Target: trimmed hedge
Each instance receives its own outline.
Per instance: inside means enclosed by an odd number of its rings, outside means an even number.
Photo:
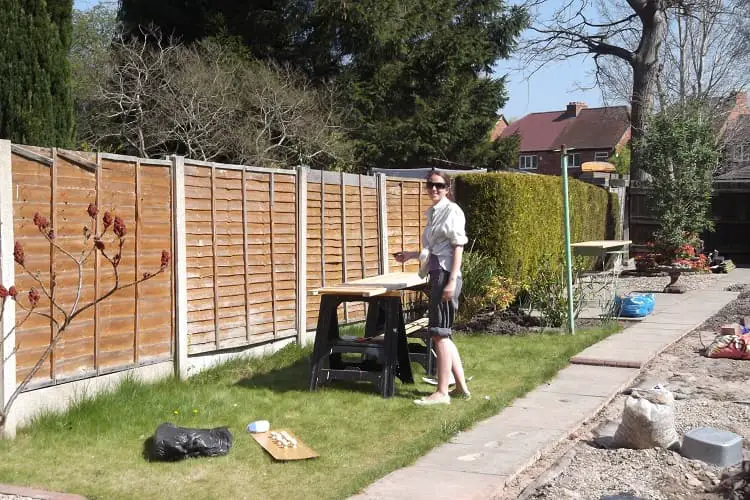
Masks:
[[[556,176],[534,175],[501,172],[458,176],[455,183],[456,200],[466,214],[469,247],[483,252],[496,259],[502,275],[526,280],[535,275],[534,265],[544,256],[555,252],[562,257],[564,245],[561,177]],[[571,232],[571,242],[610,239],[615,237],[613,225],[619,217],[619,208],[616,195],[610,195],[606,190],[571,178],[569,185]]]

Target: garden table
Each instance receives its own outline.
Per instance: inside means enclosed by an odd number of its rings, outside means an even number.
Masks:
[[[614,304],[614,297],[617,292],[619,274],[621,269],[622,255],[627,253],[627,248],[633,242],[629,240],[595,240],[571,244],[571,248],[574,254],[581,256],[589,256],[601,259],[602,265],[602,270],[588,273],[584,273],[580,276],[581,280],[581,289],[584,295],[583,301],[587,302],[596,299],[604,314],[609,314]]]
[[[322,383],[332,380],[368,380],[378,385],[382,397],[392,397],[395,393],[394,379],[396,375],[405,383],[413,383],[403,314],[402,295],[405,291],[423,288],[428,282],[415,273],[395,272],[316,289],[312,293],[321,297],[309,382],[309,390],[314,392]],[[362,301],[369,304],[365,326],[365,337],[343,337],[339,336],[337,309],[340,304],[351,301]],[[378,362],[345,363],[340,354],[349,353],[365,354],[373,351],[378,353]],[[375,339],[382,327],[382,342]]]

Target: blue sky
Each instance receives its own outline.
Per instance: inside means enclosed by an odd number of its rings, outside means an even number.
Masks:
[[[510,97],[504,108],[499,111],[509,118],[517,119],[531,112],[558,110],[564,109],[566,104],[571,101],[584,101],[591,107],[603,105],[601,95],[598,89],[581,89],[590,86],[590,75],[593,65],[591,59],[578,58],[573,60],[553,63],[532,75],[528,75],[527,71],[518,68],[519,64],[517,60],[502,61],[497,64],[496,75],[507,75],[509,95]],[[86,9],[98,4],[100,0],[74,0],[75,9]]]

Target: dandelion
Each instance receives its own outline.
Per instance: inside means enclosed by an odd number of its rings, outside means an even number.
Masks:
[[[176,408],[173,412],[174,415],[179,415],[179,410],[177,409]]]
[[[20,265],[24,265],[25,259],[25,255],[23,247],[20,242],[16,241],[14,248],[14,254],[13,252],[15,262]]]
[[[94,203],[90,203],[88,206],[87,211],[88,215],[92,218],[96,217],[98,213],[98,208]]]
[[[193,409],[193,414],[195,415],[199,414],[199,410],[197,409]]]

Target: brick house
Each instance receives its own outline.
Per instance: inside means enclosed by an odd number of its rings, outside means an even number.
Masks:
[[[626,144],[630,139],[629,107],[625,106],[590,108],[583,102],[570,102],[564,111],[557,111],[532,113],[510,124],[502,116],[492,133],[492,139],[520,134],[520,140],[518,170],[545,174],[556,175],[560,174],[561,152],[556,152],[562,144],[575,149],[569,153],[568,166],[569,175],[580,176],[582,163],[589,161],[605,161],[620,147]]]
[[[722,161],[719,172],[734,177],[732,173],[739,170],[745,171],[750,169],[750,107],[748,107],[748,97],[746,91],[735,91],[725,98],[718,100],[716,107],[716,112],[720,122],[718,133],[723,149]]]

